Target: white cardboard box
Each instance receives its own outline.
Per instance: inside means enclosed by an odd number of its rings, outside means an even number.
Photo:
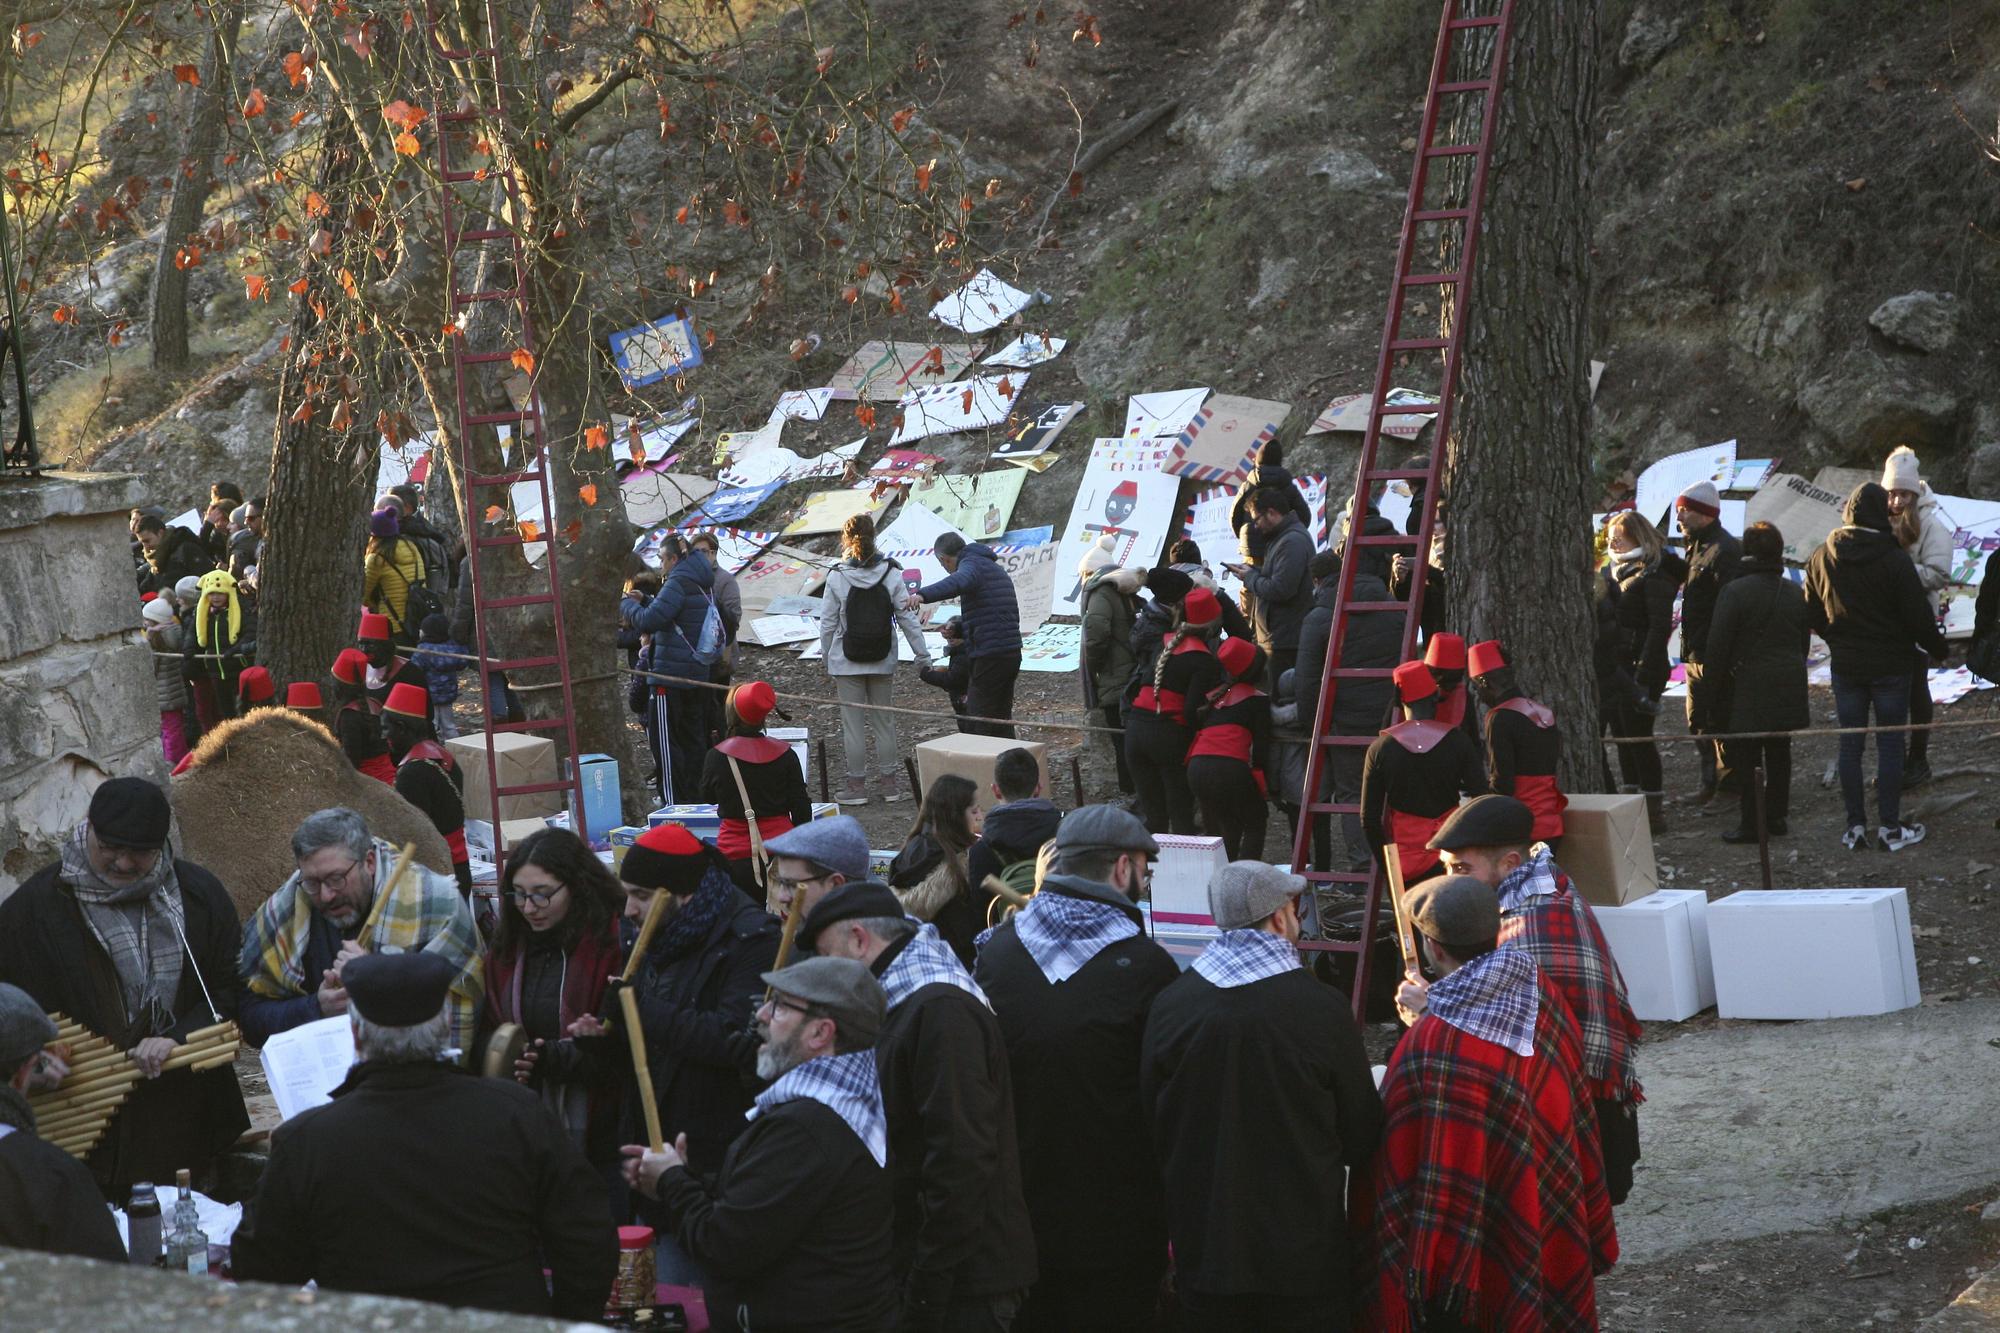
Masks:
[[[1155,835],[1161,852],[1153,871],[1150,895],[1152,917],[1161,927],[1213,926],[1208,897],[1209,880],[1228,863],[1221,838],[1187,835]]]
[[[1634,1014],[1642,1020],[1682,1021],[1716,1004],[1716,988],[1709,936],[1706,894],[1699,890],[1662,889],[1623,906],[1593,906],[1594,912],[1622,976]]]
[[[1805,890],[1746,890],[1709,905],[1710,936],[1719,1016],[1732,1018],[1815,1019],[1879,1014],[1917,1006],[1920,996],[1906,890],[1899,888]]]

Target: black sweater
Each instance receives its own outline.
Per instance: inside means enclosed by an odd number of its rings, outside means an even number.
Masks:
[[[1001,1028],[993,1014],[972,994],[943,982],[921,987],[888,1012],[877,1042],[878,1069],[888,1116],[890,1164],[895,1204],[895,1267],[911,1295],[929,1304],[999,1295],[1027,1288],[1036,1278],[1034,1239],[1023,1194],[1011,1078]],[[876,963],[878,973],[894,960],[887,952]]]
[[[990,936],[978,955],[975,975],[993,1004],[1005,1040],[1013,1084],[1024,1188],[1042,1274],[1077,1276],[1165,1264],[1165,1218],[1157,1162],[1144,1127],[1139,1087],[1140,1040],[1153,999],[1180,973],[1170,955],[1143,934],[1107,946],[1063,983],[1050,983],[1020,940],[1011,919]],[[1055,875],[1043,890],[1108,900],[1118,895],[1106,885],[1079,892]],[[1125,905],[1136,923],[1137,908]]]
[[[1185,727],[1196,706],[1208,692],[1222,682],[1222,669],[1212,651],[1188,649],[1180,652],[1169,651],[1164,667],[1156,667],[1156,673],[1140,681],[1141,688],[1131,716]],[[1157,679],[1156,692],[1178,693],[1182,698],[1182,717],[1176,718],[1170,705],[1162,700],[1159,711],[1147,706],[1146,686],[1153,686]]]
[[[1478,749],[1461,728],[1452,728],[1435,747],[1422,754],[1413,753],[1385,732],[1367,750],[1362,777],[1361,814],[1366,839],[1379,852],[1389,841],[1386,813],[1390,809],[1430,819],[1446,813],[1459,804],[1461,792],[1468,796],[1485,794],[1490,788]]]
[[[811,820],[811,798],[795,752],[788,748],[774,760],[758,763],[738,758],[737,763],[753,806],[761,817],[788,816],[796,828]],[[702,801],[717,805],[720,819],[745,820],[744,805],[725,753],[711,748],[704,756],[701,781]]]
[[[1512,709],[1492,708],[1486,712],[1486,742],[1488,766],[1493,790],[1503,795],[1514,796],[1516,777],[1555,776],[1558,770],[1561,748],[1559,729],[1553,725],[1544,729]]]
[[[1808,558],[1804,587],[1809,627],[1828,643],[1833,674],[1858,681],[1911,673],[1919,648],[1942,657],[1946,645],[1911,558],[1889,531],[1844,525]]]
[[[1685,544],[1687,571],[1682,601],[1682,656],[1685,661],[1697,665],[1705,662],[1708,633],[1717,599],[1723,587],[1741,573],[1742,550],[1740,542],[1716,521],[1699,537],[1689,535]]]
[[[1344,1167],[1359,1173],[1371,1159],[1380,1135],[1383,1112],[1347,998],[1300,969],[1233,988],[1219,988],[1192,970],[1183,974],[1155,999],[1146,1028],[1141,1076],[1147,1123],[1161,1159],[1178,1284],[1197,1292],[1216,1294],[1319,1294],[1343,1301],[1355,1287],[1344,1207]]]
[[[666,1171],[659,1180],[660,1198],[677,1241],[707,1268],[713,1280],[704,1293],[715,1326],[756,1329],[763,1333],[813,1329],[817,1333],[879,1333],[894,1326],[897,1304],[891,1268],[892,1192],[888,1172],[877,1164],[857,1134],[834,1111],[816,1101],[797,1098],[756,1117],[731,1146],[712,1184],[677,1166]]]

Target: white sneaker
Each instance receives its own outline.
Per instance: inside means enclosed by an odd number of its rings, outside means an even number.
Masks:
[[[910,794],[902,787],[900,778],[894,780],[884,779],[882,801],[886,804],[900,803],[910,799]]]
[[[1924,839],[1927,829],[1921,824],[1906,824],[1894,828],[1884,827],[1878,830],[1879,843],[1889,851],[1899,851]]]
[[[864,782],[850,781],[836,800],[840,806],[863,806],[869,803]]]
[[[1842,838],[1843,845],[1850,851],[1869,850],[1873,848],[1866,827],[1862,825],[1850,826]]]

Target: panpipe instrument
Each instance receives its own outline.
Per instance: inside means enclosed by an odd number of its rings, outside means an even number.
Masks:
[[[129,1054],[62,1013],[51,1013],[58,1037],[47,1048],[68,1064],[69,1071],[58,1088],[31,1093],[28,1098],[41,1137],[77,1157],[84,1158],[101,1139],[110,1121],[145,1076]],[[241,1045],[240,1030],[232,1020],[190,1032],[163,1063],[162,1073],[183,1068],[201,1072],[233,1064]]]

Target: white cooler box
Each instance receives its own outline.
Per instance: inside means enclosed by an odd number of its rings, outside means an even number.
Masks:
[[[1742,891],[1710,904],[1708,911],[1718,1013],[1725,1018],[1819,1019],[1880,1014],[1917,1006],[1920,998],[1907,896],[1903,888]]]
[[[1624,981],[1633,1013],[1642,1020],[1683,1021],[1716,1003],[1716,982],[1711,957],[1706,894],[1698,890],[1663,889],[1620,906],[1593,906],[1593,910]]]

